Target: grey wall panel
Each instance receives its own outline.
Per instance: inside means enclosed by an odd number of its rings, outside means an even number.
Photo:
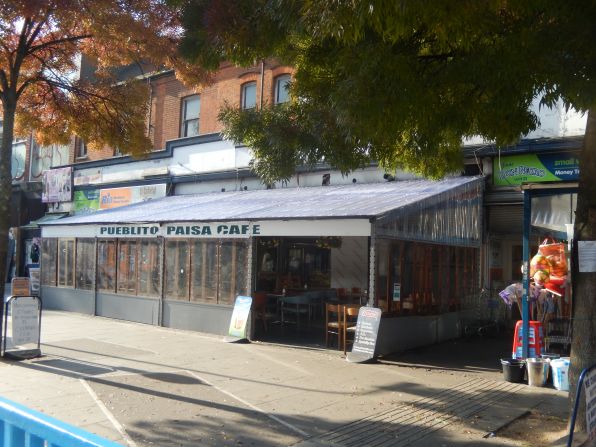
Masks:
[[[163,325],[172,328],[197,331],[222,335],[227,335],[233,309],[234,308],[226,306],[218,306],[185,302],[168,301],[166,300],[163,307]]]
[[[156,325],[158,324],[158,316],[159,300],[155,298],[150,298],[110,294],[102,293],[98,293],[96,314],[100,316]]]
[[[441,342],[457,338],[461,336],[461,316],[459,312],[453,312],[451,313],[443,314],[438,321],[437,334],[438,339],[437,342]]]
[[[76,312],[86,314],[93,314],[94,306],[94,295],[93,291],[87,291],[75,289],[51,287],[47,286],[41,286],[41,294],[43,309],[62,310]]]
[[[460,318],[459,313],[455,312],[446,314],[433,316],[391,317],[381,319],[377,343],[376,354],[382,355],[433,344],[459,337]]]

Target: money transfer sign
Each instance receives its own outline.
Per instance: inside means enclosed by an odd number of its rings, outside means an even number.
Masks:
[[[545,154],[527,154],[495,157],[493,161],[493,181],[495,185],[502,186],[514,186],[526,183],[554,182],[563,181],[576,181],[579,177],[579,160],[575,153],[547,153]]]

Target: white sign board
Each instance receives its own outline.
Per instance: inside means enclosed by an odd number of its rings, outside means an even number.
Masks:
[[[16,346],[31,343],[37,343],[39,335],[39,300],[33,297],[17,297],[11,303],[12,327],[12,343]]]
[[[596,241],[578,241],[578,262],[579,272],[596,272]]]
[[[584,379],[584,387],[586,402],[586,411],[587,431],[591,439],[596,439],[596,367],[588,373]]]

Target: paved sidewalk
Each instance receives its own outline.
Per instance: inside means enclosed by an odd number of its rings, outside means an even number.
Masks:
[[[25,361],[0,360],[0,395],[128,446],[261,446],[466,445],[505,445],[502,439],[484,437],[537,405],[554,413],[566,411],[566,393],[504,382],[498,367],[499,352],[494,354],[494,367],[471,366],[478,350],[491,357],[490,346],[481,344],[482,340],[463,344],[456,342],[402,355],[373,364],[363,365],[346,363],[341,352],[257,343],[243,344],[225,344],[220,337],[70,313],[45,311],[42,324],[42,358]]]

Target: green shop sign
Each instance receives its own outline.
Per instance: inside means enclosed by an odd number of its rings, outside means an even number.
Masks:
[[[91,213],[99,210],[100,206],[99,198],[100,196],[100,192],[98,188],[93,190],[80,190],[74,192],[74,213],[78,215]]]
[[[500,186],[516,186],[526,183],[576,181],[579,177],[579,160],[575,154],[571,153],[550,153],[548,154],[528,154],[499,157],[493,160],[493,184]]]

